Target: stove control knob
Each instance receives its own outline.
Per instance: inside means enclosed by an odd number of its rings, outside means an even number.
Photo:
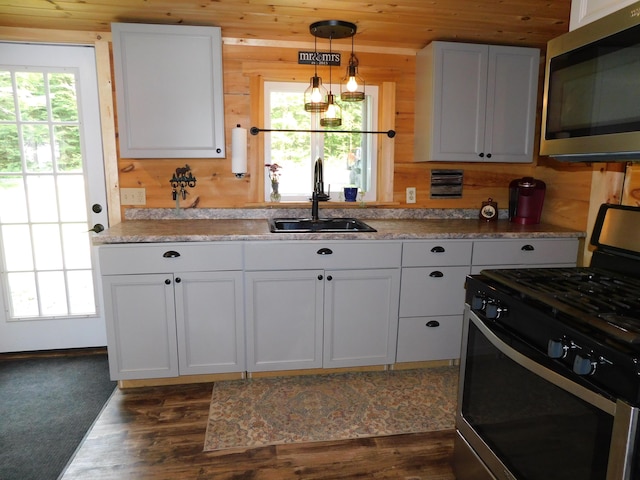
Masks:
[[[594,373],[596,368],[597,362],[593,360],[588,356],[584,356],[580,354],[576,354],[573,364],[573,370],[576,374],[581,375],[590,375]]]
[[[507,308],[502,306],[499,302],[495,301],[487,301],[485,308],[485,315],[487,319],[497,319],[505,316],[506,312],[507,312]]]
[[[549,339],[547,349],[547,353],[550,358],[557,359],[565,358],[567,354],[568,349],[563,340],[561,339]]]
[[[472,299],[471,300],[471,309],[475,311],[480,311],[484,309],[485,307],[486,301],[484,297],[480,295],[473,295]]]

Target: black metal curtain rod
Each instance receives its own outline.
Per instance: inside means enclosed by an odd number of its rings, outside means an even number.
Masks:
[[[396,134],[395,130],[381,131],[357,131],[353,130],[349,131],[345,130],[310,130],[288,129],[263,129],[256,127],[251,127],[250,131],[251,135],[256,135],[261,132],[287,132],[310,133],[347,133],[356,134],[360,133],[365,134],[386,134],[390,138],[394,138]]]

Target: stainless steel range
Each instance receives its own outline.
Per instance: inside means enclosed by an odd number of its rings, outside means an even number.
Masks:
[[[639,428],[640,406],[640,207],[604,205],[600,208],[591,243],[597,248],[589,268],[572,268],[489,270],[467,277],[466,304],[460,388],[456,425],[457,433],[454,454],[454,469],[458,480],[506,479],[511,480],[640,480]]]

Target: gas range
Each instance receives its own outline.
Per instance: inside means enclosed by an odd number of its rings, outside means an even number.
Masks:
[[[502,269],[486,270],[467,278],[466,299],[472,310],[478,312],[490,321],[499,324],[545,355],[550,363],[564,365],[567,377],[611,399],[621,399],[640,407],[640,208],[609,205],[602,205],[591,242],[596,248],[591,267]]]
[[[640,311],[640,208],[604,204],[600,208],[590,243],[596,247],[590,267],[502,269],[485,270],[467,278],[460,375],[460,386],[454,447],[454,472],[459,480],[493,480],[497,479],[559,480],[579,478],[587,480],[640,480]]]

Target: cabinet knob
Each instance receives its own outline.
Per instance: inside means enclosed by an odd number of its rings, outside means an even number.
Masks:
[[[180,277],[176,277],[175,280],[176,283],[181,283],[181,279]]]
[[[535,249],[532,245],[528,244],[526,244],[520,249],[523,251],[534,251]]]
[[[334,278],[330,275],[328,276],[327,277],[327,281],[330,281]]]
[[[171,284],[171,280],[169,279],[165,279],[165,282],[163,282],[167,285],[170,285]]]
[[[164,258],[175,258],[180,257],[180,253],[176,251],[170,250],[171,251],[166,251],[163,255]]]
[[[444,276],[442,272],[440,271],[434,271],[430,273],[429,276],[433,278],[441,278]]]
[[[435,320],[431,320],[426,323],[425,326],[431,328],[439,327],[440,325],[440,323],[439,322]]]
[[[491,152],[490,154],[489,152],[486,156],[487,158],[491,158],[492,156]]]
[[[432,254],[433,253],[443,253],[445,252],[445,248],[441,246],[436,246],[431,249]]]
[[[483,158],[484,157],[484,153],[480,152],[482,153],[479,153],[479,157]]]
[[[333,252],[331,249],[327,248],[322,248],[317,251],[317,254],[322,255],[329,255],[333,253]]]
[[[322,276],[321,274],[317,276],[318,280],[322,280],[323,278],[323,274]]]

